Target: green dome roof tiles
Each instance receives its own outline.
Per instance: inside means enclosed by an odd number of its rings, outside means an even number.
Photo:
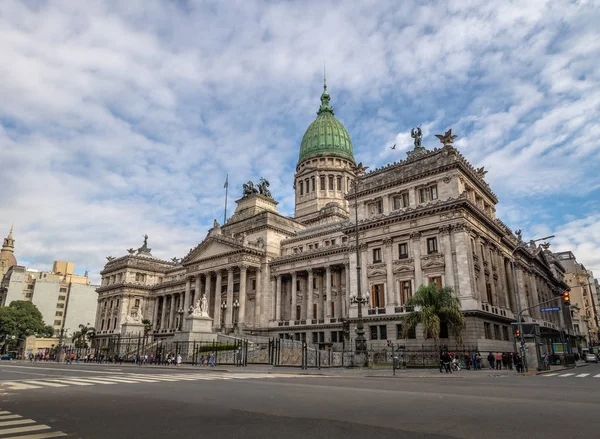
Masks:
[[[347,159],[354,162],[353,149],[351,140],[347,131],[341,122],[334,117],[334,112],[330,102],[330,97],[325,84],[323,93],[321,96],[321,105],[317,113],[318,117],[310,124],[302,139],[298,163],[314,157],[327,156],[334,156]]]

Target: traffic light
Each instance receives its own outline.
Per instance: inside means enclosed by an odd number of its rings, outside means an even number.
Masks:
[[[570,306],[570,292],[568,291],[564,291],[563,294],[563,302],[564,306]]]
[[[516,338],[520,338],[521,333],[519,329],[517,328],[515,331],[515,336]]]

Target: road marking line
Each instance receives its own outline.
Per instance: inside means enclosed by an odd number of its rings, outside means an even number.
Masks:
[[[24,381],[24,383],[36,385],[51,387],[67,387],[66,385],[62,384],[48,382],[33,380],[26,380],[28,381]]]
[[[34,389],[41,388],[38,386],[31,385],[29,384],[25,384],[17,382],[8,382],[6,383],[2,383],[2,385],[7,387],[10,390],[19,390]]]
[[[32,425],[34,426],[29,426],[12,428],[0,430],[0,435],[3,435],[21,433],[34,431],[45,430],[50,429],[50,427],[46,425]],[[6,438],[4,439],[8,439],[10,438]]]
[[[594,378],[600,378],[600,374],[596,374],[598,375],[594,375]]]
[[[568,377],[574,375],[574,373],[569,373],[565,374],[559,375],[559,377]]]
[[[106,380],[113,381],[117,383],[136,383],[147,382],[151,383],[158,382],[158,381],[150,379],[142,379],[116,378],[106,378]]]
[[[12,420],[8,421],[0,422],[0,427],[10,426],[15,425],[34,424],[37,422],[36,421],[29,419],[22,419],[20,420]]]
[[[66,436],[66,433],[60,432],[52,432],[35,434],[22,436],[21,435],[12,437],[4,438],[7,439],[46,439]]]
[[[27,366],[6,365],[2,365],[2,367],[11,368],[19,368],[31,370],[47,370],[62,371],[77,372],[86,373],[115,374],[124,374],[119,372],[96,370],[85,370],[77,369],[78,366],[74,366],[73,368],[63,368],[49,367]]]
[[[558,375],[558,373],[551,373],[549,374],[545,374],[542,376],[549,377],[550,377]]]
[[[6,415],[11,414],[10,412],[6,411],[0,411],[0,415]]]
[[[14,414],[16,415],[2,415],[0,416],[0,420],[4,420],[15,419],[22,418],[22,416],[18,415]]]
[[[577,378],[586,377],[591,374],[587,373],[582,373],[584,374],[580,374],[576,376]]]
[[[49,380],[49,381],[72,385],[85,386],[89,386],[94,384],[87,383],[85,379],[77,379],[69,378],[67,379],[55,379]]]

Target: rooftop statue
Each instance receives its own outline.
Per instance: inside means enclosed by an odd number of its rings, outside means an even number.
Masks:
[[[269,181],[261,177],[258,184],[253,183],[252,181],[248,181],[247,183],[243,184],[243,198],[247,197],[254,194],[260,194],[268,198],[272,199],[272,195],[268,189],[270,185]]]
[[[439,134],[435,135],[440,141],[444,146],[450,145],[454,143],[454,141],[457,137],[457,135],[453,135],[452,133],[452,129],[447,130],[443,135]]]
[[[411,136],[414,140],[414,143],[415,149],[420,148],[422,148],[422,131],[420,127],[420,126],[411,130]]]

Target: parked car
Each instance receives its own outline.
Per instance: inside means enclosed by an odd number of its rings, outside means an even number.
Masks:
[[[5,354],[4,353],[1,357],[0,355],[0,360],[12,360],[16,358],[16,352],[9,352]]]
[[[589,363],[591,362],[596,363],[598,363],[598,358],[595,354],[591,353],[587,353],[585,356],[585,361]]]

